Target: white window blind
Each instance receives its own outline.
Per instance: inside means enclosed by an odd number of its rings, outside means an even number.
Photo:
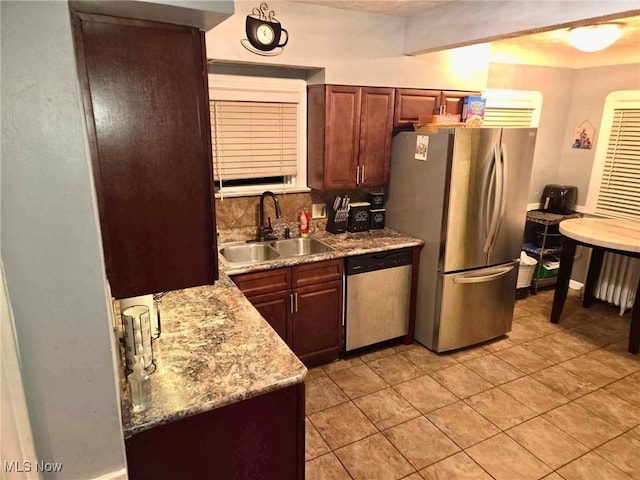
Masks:
[[[277,102],[212,100],[210,106],[215,181],[221,181],[248,178],[296,175],[298,167],[298,103]]]
[[[533,124],[534,108],[496,108],[486,107],[484,117],[483,126],[488,127],[531,127]]]
[[[483,126],[488,127],[538,127],[541,113],[543,97],[541,93],[536,91],[493,89],[488,89],[481,96],[486,99],[485,113],[483,122]]]
[[[609,134],[596,204],[596,212],[604,214],[634,219],[640,219],[640,108],[614,108],[611,127]]]

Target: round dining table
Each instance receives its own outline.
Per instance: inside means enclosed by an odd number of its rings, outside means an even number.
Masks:
[[[577,245],[593,248],[583,295],[583,306],[587,308],[596,300],[593,294],[594,289],[598,280],[605,251],[636,258],[640,258],[640,222],[636,221],[605,218],[580,218],[564,220],[559,224],[559,231],[563,236],[559,270],[556,285],[550,321],[557,324],[560,319],[567,295],[572,268]],[[632,311],[628,349],[629,353],[638,354],[640,347],[640,282],[637,288]]]

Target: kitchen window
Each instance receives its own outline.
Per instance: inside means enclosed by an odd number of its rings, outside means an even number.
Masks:
[[[485,113],[483,122],[483,126],[488,127],[538,127],[542,102],[542,92],[531,91],[491,89],[484,92],[482,96],[486,99]]]
[[[257,195],[267,190],[283,193],[309,191],[306,185],[306,82],[299,80],[209,74],[209,88],[214,179],[216,187],[216,197]]]
[[[597,142],[590,184],[587,199],[587,207],[593,212],[604,216],[640,220],[640,90],[631,90],[613,92],[607,96]]]

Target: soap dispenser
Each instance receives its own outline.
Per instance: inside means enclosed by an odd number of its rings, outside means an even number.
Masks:
[[[144,371],[144,357],[141,355],[136,355],[132,373],[128,375],[127,379],[129,384],[131,395],[131,400],[134,414],[147,410],[151,405],[151,384],[149,375]]]

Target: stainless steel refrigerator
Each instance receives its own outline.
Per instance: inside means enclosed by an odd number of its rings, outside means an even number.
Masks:
[[[457,128],[440,130],[436,133],[402,132],[396,135],[393,142],[390,182],[386,206],[386,225],[397,230],[421,238],[426,242],[420,257],[415,334],[416,340],[431,349],[440,352],[476,344],[505,334],[511,330],[517,275],[525,221],[527,198],[537,129],[523,128]]]

